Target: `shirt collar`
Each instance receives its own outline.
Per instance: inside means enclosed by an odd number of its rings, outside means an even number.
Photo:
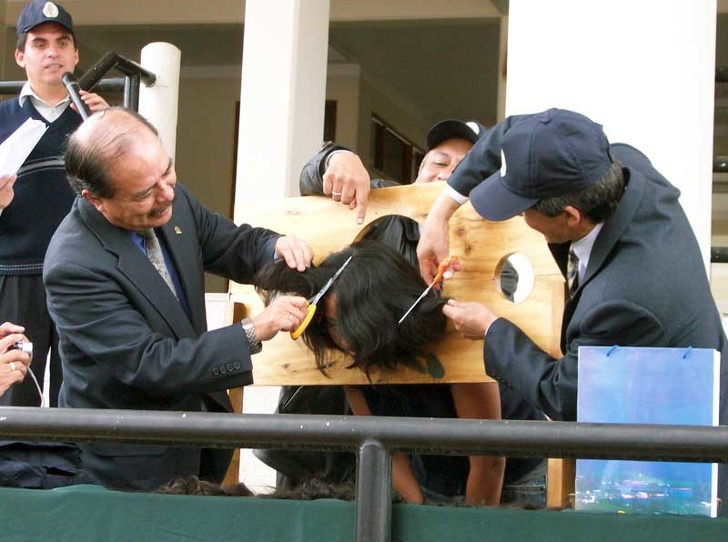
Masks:
[[[588,266],[588,263],[591,252],[597,237],[603,226],[603,223],[599,223],[584,237],[576,241],[572,241],[571,245],[571,249],[579,260],[579,267],[578,271],[580,280],[583,277]]]
[[[136,246],[146,255],[146,247],[144,238],[141,234],[137,232],[132,230],[128,230],[129,237]]]
[[[37,95],[32,89],[29,81],[26,81],[22,88],[18,99],[21,107],[23,107],[25,102],[30,99],[33,105],[40,114],[47,120],[51,122],[60,116],[61,113],[67,108],[70,103],[70,95],[53,107]]]

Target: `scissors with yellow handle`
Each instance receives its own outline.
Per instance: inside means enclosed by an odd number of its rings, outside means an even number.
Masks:
[[[303,321],[298,328],[290,333],[291,337],[295,340],[305,331],[312,319],[316,311],[318,302],[320,301],[351,260],[353,256],[349,256],[349,257],[336,272],[319,291],[316,295],[311,298],[308,302],[307,314]]]

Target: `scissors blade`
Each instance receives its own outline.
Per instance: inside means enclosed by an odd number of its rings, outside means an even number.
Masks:
[[[353,256],[350,256],[344,263],[319,291],[316,295],[309,300],[309,304],[307,310],[307,315],[298,328],[290,332],[291,337],[295,340],[303,333],[310,323],[317,308],[318,303],[351,260]]]
[[[349,257],[336,272],[319,291],[312,299],[310,302],[311,305],[316,305],[325,294],[342,272],[351,260],[353,256],[349,256]]]
[[[434,285],[442,280],[445,270],[455,262],[457,262],[457,258],[453,256],[448,257],[439,264],[437,272],[432,282],[416,300],[399,320],[398,325],[404,320],[433,287]]]
[[[402,323],[402,322],[411,312],[418,304],[427,294],[432,288],[436,281],[433,281],[423,292],[409,308],[401,318],[398,322],[398,325]]]

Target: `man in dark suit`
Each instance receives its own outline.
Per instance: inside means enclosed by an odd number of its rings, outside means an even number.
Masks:
[[[728,424],[728,354],[725,334],[711,291],[698,243],[678,199],[680,194],[637,149],[625,144],[609,144],[601,126],[582,115],[566,110],[552,109],[538,114],[509,117],[481,138],[448,181],[448,185],[428,215],[417,252],[424,279],[432,276],[434,265],[448,254],[447,221],[468,196],[477,212],[490,221],[502,221],[522,213],[527,224],[544,235],[555,258],[571,285],[562,323],[561,339],[562,357],[555,360],[538,347],[519,328],[480,303],[452,300],[442,309],[464,336],[485,341],[484,356],[487,374],[507,384],[554,420],[576,420],[578,347],[583,346],[707,347],[721,352],[720,424]],[[719,497],[727,499],[726,469],[721,465]]]
[[[116,107],[93,114],[70,138],[65,160],[70,181],[78,197],[50,243],[44,266],[44,279],[50,313],[58,329],[64,378],[59,401],[61,407],[190,411],[232,411],[225,389],[252,383],[252,356],[279,331],[295,330],[306,315],[306,299],[292,296],[281,296],[255,318],[207,332],[204,298],[204,270],[244,283],[251,283],[256,271],[277,257],[301,271],[311,264],[312,250],[299,239],[245,224],[237,226],[230,220],[208,210],[177,181],[174,167],[153,126],[136,113]],[[232,451],[103,443],[82,445],[82,465],[110,487],[153,489],[179,475],[193,475],[220,482],[227,468]]]

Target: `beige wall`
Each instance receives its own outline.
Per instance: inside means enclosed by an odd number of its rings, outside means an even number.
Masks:
[[[357,149],[365,165],[370,169],[372,158],[370,154],[371,120],[373,114],[380,118],[388,125],[392,127],[404,137],[424,148],[424,137],[429,127],[429,123],[408,113],[406,105],[391,99],[367,81],[362,79],[359,109],[359,144]]]
[[[335,100],[337,104],[336,121],[336,141],[341,144],[354,149],[358,146],[358,129],[360,120],[358,114],[360,91],[360,74],[357,66],[345,64],[346,68],[332,68],[327,78],[326,91],[326,100]],[[332,72],[348,72],[341,75],[333,75]]]
[[[227,77],[201,78],[199,74],[181,77],[180,86],[176,162],[179,180],[186,186],[211,210],[228,217],[232,216],[232,201],[234,174],[234,162],[236,122],[236,105],[239,99],[240,77],[232,71]],[[227,280],[207,274],[206,281],[206,292],[227,292]]]

